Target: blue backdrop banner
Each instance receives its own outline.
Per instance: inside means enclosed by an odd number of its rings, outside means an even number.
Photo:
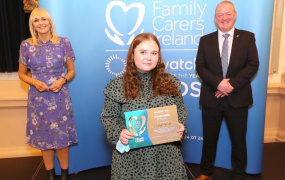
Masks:
[[[151,32],[157,36],[162,46],[162,53],[168,72],[181,79],[183,99],[188,109],[188,118],[186,126],[189,134],[183,139],[183,145],[182,149],[185,162],[194,163],[200,162],[203,141],[202,130],[201,110],[199,106],[199,99],[201,83],[195,69],[195,60],[200,37],[216,30],[214,19],[215,8],[220,0],[139,0],[135,1],[123,0],[116,1],[68,0],[39,0],[39,6],[49,11],[55,23],[58,35],[69,38],[75,51],[76,58],[75,62],[76,74],[70,85],[79,140],[79,144],[70,148],[70,173],[103,166],[110,165],[112,148],[107,141],[105,132],[99,118],[102,110],[104,99],[103,90],[108,80],[122,74],[126,63],[126,55],[129,45],[134,37],[142,32]],[[238,13],[235,28],[247,30],[255,33],[260,60],[260,68],[252,83],[253,88],[254,104],[249,110],[247,139],[248,151],[248,161],[247,172],[253,174],[261,173],[262,163],[263,144],[266,96],[268,65],[273,8],[274,1],[244,0],[232,0]],[[231,145],[227,129],[223,122],[218,145],[216,166],[231,169]],[[59,172],[58,163],[55,169]]]

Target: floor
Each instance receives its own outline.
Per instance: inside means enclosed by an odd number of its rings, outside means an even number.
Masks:
[[[23,157],[21,158],[12,158],[0,159],[0,180],[48,180],[41,157]],[[246,180],[284,180],[285,164],[285,143],[264,143],[263,169],[261,174],[256,174],[252,175],[248,174]],[[74,174],[70,174],[69,180],[110,180],[110,166],[105,166],[107,167],[102,167],[84,171]],[[215,168],[215,172],[212,180],[231,180],[231,175],[230,170],[219,168]],[[185,165],[188,172],[188,179],[193,180],[199,175],[200,169],[198,164],[192,164],[186,163]]]

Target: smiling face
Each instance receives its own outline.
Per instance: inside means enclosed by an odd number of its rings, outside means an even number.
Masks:
[[[237,16],[237,14],[233,5],[234,4],[232,4],[228,2],[222,2],[217,6],[215,16],[215,22],[219,30],[225,33],[231,30],[234,26],[235,21]]]
[[[33,27],[38,34],[39,35],[47,34],[50,33],[51,24],[50,24],[49,20],[45,17],[37,16],[32,23],[33,25]]]
[[[144,40],[146,41],[142,41],[139,45],[138,44],[134,50],[133,56],[134,60],[134,63],[138,71],[139,71],[142,73],[147,73],[154,69],[157,65],[159,58],[159,47],[155,41],[151,40]]]

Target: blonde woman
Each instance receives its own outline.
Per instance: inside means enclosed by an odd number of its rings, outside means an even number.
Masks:
[[[55,27],[50,15],[46,10],[40,8],[36,8],[31,13],[29,21],[29,26],[32,37],[23,41],[20,46],[19,68],[18,73],[20,79],[30,85],[28,94],[27,115],[27,121],[26,140],[29,145],[42,151],[43,160],[50,180],[56,179],[54,167],[54,155],[56,154],[61,166],[61,180],[65,180],[68,178],[69,152],[69,146],[78,142],[74,119],[71,99],[68,86],[68,81],[72,79],[75,74],[74,61],[75,55],[68,39],[56,35]],[[28,75],[28,70],[31,70],[31,76]]]

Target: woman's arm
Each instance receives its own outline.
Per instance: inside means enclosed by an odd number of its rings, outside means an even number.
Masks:
[[[41,92],[45,91],[49,91],[49,87],[43,82],[36,79],[34,79],[29,76],[28,75],[28,70],[27,66],[22,63],[19,63],[19,67],[18,72],[19,79],[25,82],[30,85],[35,86],[37,90]]]
[[[49,89],[54,92],[58,92],[66,82],[72,79],[75,75],[74,59],[70,59],[66,61],[66,67],[67,71],[66,75],[62,78],[60,78],[51,85]]]
[[[119,139],[120,139],[122,131],[126,128],[122,123],[123,122],[120,117],[121,113],[121,104],[107,97],[105,97],[104,105],[102,113],[100,118],[106,132],[108,141],[113,145],[115,146]],[[123,140],[125,144],[125,139]],[[126,138],[127,137],[122,137],[125,138]]]
[[[66,65],[67,73],[64,77],[68,80],[67,81],[71,80],[75,75],[75,74],[74,59],[70,59],[66,61]],[[64,80],[63,77],[62,79]]]

